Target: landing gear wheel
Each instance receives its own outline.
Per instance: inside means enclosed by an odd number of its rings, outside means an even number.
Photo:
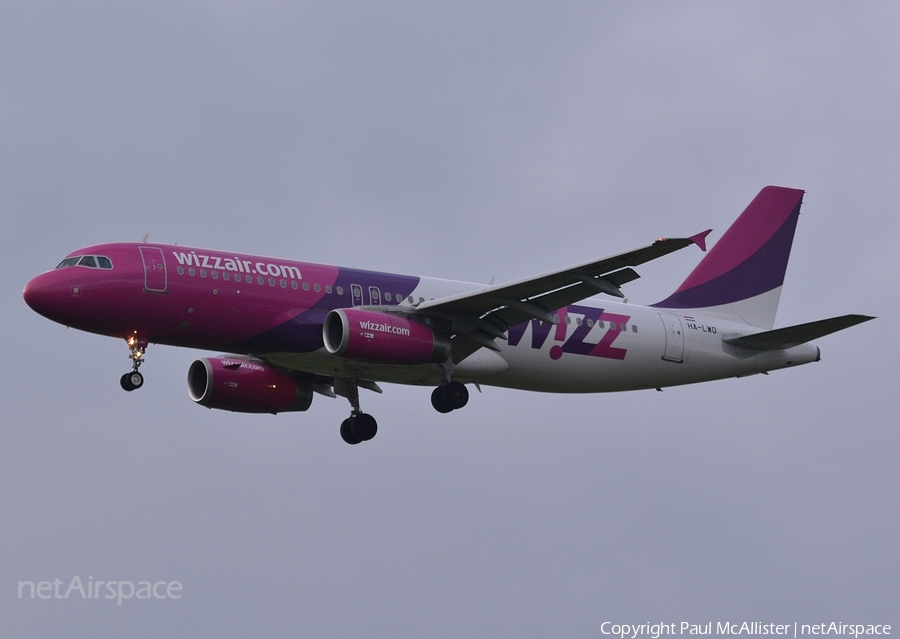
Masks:
[[[446,414],[454,410],[446,404],[443,393],[443,387],[438,387],[433,390],[431,397],[431,401],[434,408],[437,412]]]
[[[141,387],[144,382],[143,377],[138,371],[134,371],[124,374],[120,379],[120,384],[123,389],[130,392]]]
[[[457,382],[451,382],[440,389],[446,406],[453,410],[459,409],[463,407],[467,404],[469,398],[469,394],[464,384]]]
[[[361,441],[369,441],[377,434],[377,422],[370,414],[360,413],[351,418],[353,432],[359,437]]]
[[[340,430],[341,436],[347,444],[355,445],[361,442],[363,440],[358,437],[354,431],[352,423],[353,419],[352,417],[344,420],[341,425]]]
[[[372,416],[361,411],[358,392],[359,380],[343,378],[335,378],[334,383],[335,394],[342,395],[349,400],[351,407],[351,416],[343,421],[340,428],[341,435],[346,443],[353,445],[373,439],[377,432],[377,422]]]
[[[141,388],[144,382],[143,375],[136,371],[134,371],[128,375],[131,386],[135,389]]]
[[[340,429],[341,436],[346,443],[353,445],[370,440],[377,434],[377,422],[371,415],[363,413],[358,413],[346,419],[342,423]]]

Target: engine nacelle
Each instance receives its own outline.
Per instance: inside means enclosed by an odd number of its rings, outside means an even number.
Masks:
[[[331,354],[350,360],[381,364],[419,364],[445,362],[450,355],[450,340],[448,336],[438,332],[423,324],[400,316],[374,311],[348,308],[333,310],[326,316],[323,328],[323,339],[326,350]]]
[[[190,366],[187,379],[189,395],[193,401],[206,407],[248,413],[272,413],[307,410],[311,406],[313,392],[310,385],[299,381],[287,374],[273,369],[260,362],[237,358],[206,358],[194,361]]]

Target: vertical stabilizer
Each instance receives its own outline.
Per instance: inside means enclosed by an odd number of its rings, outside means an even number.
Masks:
[[[675,292],[653,307],[695,311],[699,314],[716,316],[745,322],[753,326],[770,329],[774,326],[774,322],[804,191],[767,185],[755,198]]]

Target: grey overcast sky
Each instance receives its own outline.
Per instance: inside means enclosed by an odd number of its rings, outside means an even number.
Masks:
[[[0,182],[2,334],[0,473],[0,634],[5,637],[597,637],[603,623],[737,622],[900,624],[900,484],[897,400],[900,122],[900,5],[890,2],[615,3],[103,2],[11,2],[0,3]],[[502,282],[712,226],[714,241],[767,183],[807,190],[777,322],[778,327],[848,313],[876,314],[878,320],[820,340],[822,362],[765,376],[633,394],[558,396],[485,388],[462,410],[443,417],[430,408],[428,389],[386,386],[384,395],[364,394],[364,408],[380,420],[377,439],[351,448],[337,434],[348,403],[317,396],[309,413],[256,416],[205,410],[189,402],[183,380],[197,352],[157,346],[148,351],[143,390],[124,394],[117,381],[129,364],[124,343],[59,327],[30,311],[20,296],[26,282],[77,248],[102,241],[156,240],[461,280]],[[180,581],[179,600],[18,600],[17,582],[75,578],[100,581]],[[701,256],[688,249],[646,267],[626,291],[633,303],[653,303],[673,291]]]

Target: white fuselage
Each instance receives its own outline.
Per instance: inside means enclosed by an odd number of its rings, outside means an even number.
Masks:
[[[500,353],[482,348],[455,366],[452,376],[459,381],[535,391],[582,393],[607,392],[665,387],[755,374],[817,361],[820,350],[809,343],[786,350],[762,351],[735,348],[723,342],[723,338],[751,334],[761,330],[747,324],[626,303],[596,296],[560,310],[556,326],[535,319],[509,330],[506,341],[496,340]],[[323,350],[309,354],[265,354],[266,360],[314,373],[329,368],[329,374],[398,383],[432,385],[440,383],[444,373],[440,365],[387,366],[337,360]],[[412,295],[414,303],[484,289],[482,285],[427,278],[423,278]]]

